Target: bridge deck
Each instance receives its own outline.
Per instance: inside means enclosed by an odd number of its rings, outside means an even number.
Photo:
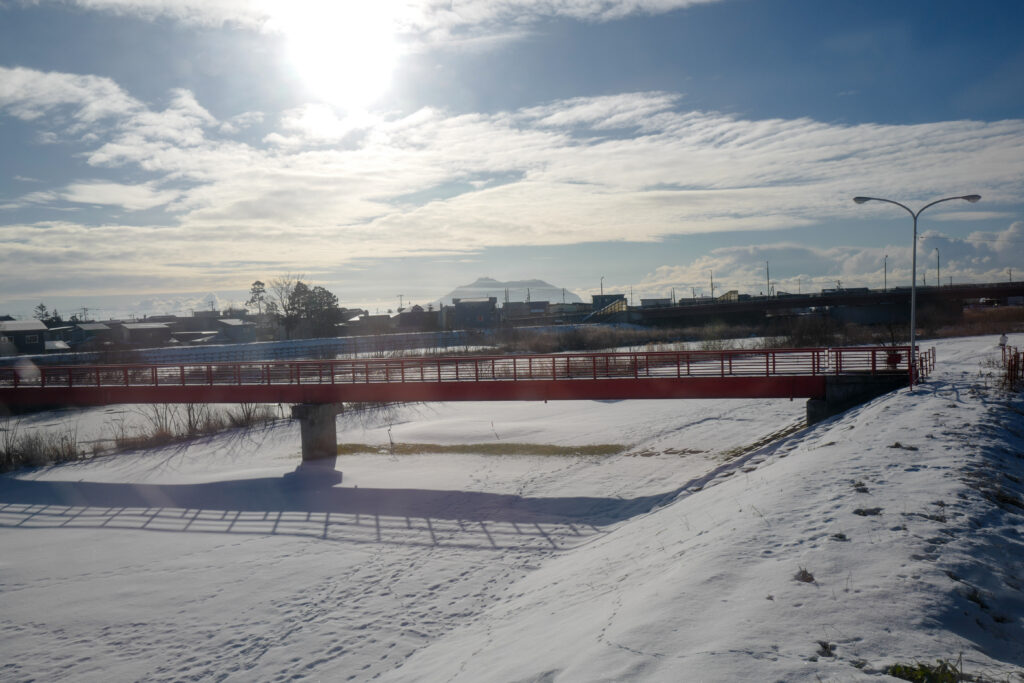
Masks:
[[[825,392],[825,378],[830,375],[910,373],[909,347],[860,347],[856,348],[653,352],[375,359],[163,365],[20,366],[0,368],[0,405],[97,405],[131,403],[319,403],[365,401],[537,400],[659,398],[821,398]]]

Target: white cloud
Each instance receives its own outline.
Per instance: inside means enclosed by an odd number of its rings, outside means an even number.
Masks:
[[[65,201],[77,203],[116,206],[130,211],[147,210],[168,204],[179,196],[179,192],[171,190],[156,190],[152,184],[134,185],[90,182],[70,184],[59,196]]]
[[[333,107],[323,104],[307,104],[302,107],[284,112],[281,118],[281,127],[293,135],[288,136],[277,134],[267,135],[267,142],[294,146],[309,143],[337,142],[354,132],[367,129],[382,122],[380,118],[363,111],[350,112],[343,116],[339,116]]]
[[[111,79],[92,75],[81,75],[53,72],[43,72],[21,67],[8,68],[0,66],[0,110],[23,120],[32,121],[64,111],[69,112],[71,119],[81,125],[93,124],[104,119],[123,116],[139,110],[142,106],[136,99],[128,95]]]
[[[70,0],[76,5],[85,9],[137,16],[149,19],[163,17],[191,25],[210,26],[234,25],[258,30],[268,22],[275,3],[271,1],[255,0]]]
[[[52,205],[64,203],[96,205],[115,207],[130,211],[146,210],[166,205],[180,196],[180,192],[175,190],[159,190],[151,183],[134,185],[106,182],[75,182],[60,190],[49,190],[33,192],[23,196],[20,200],[5,207],[9,209],[20,208],[30,205]]]
[[[663,296],[674,287],[678,296],[690,296],[693,290],[708,296],[710,292],[710,275],[714,274],[716,294],[731,289],[754,294],[764,293],[767,284],[765,266],[767,260],[773,285],[778,291],[805,292],[834,287],[839,283],[844,287],[909,286],[911,279],[911,254],[907,244],[892,244],[878,247],[844,246],[817,248],[786,242],[716,249],[687,263],[661,265],[635,285],[636,296]],[[967,239],[955,238],[933,231],[922,233],[918,250],[918,283],[934,284],[941,268],[942,283],[955,282],[1001,281],[1007,278],[1007,268],[1017,267],[1024,256],[1024,222],[1014,222],[1002,231],[972,234]],[[935,260],[938,247],[940,260]]]
[[[234,134],[263,122],[265,116],[263,112],[251,111],[234,116],[220,124],[220,132],[227,134]]]
[[[584,21],[610,21],[638,14],[658,14],[718,0],[465,0],[455,3],[445,0],[374,0],[374,15],[387,14],[396,32],[411,42],[468,44],[485,37],[502,39],[522,35],[522,29],[544,18],[566,17]],[[319,0],[70,0],[83,9],[154,19],[160,17],[197,26],[233,26],[266,32],[286,30],[289,20],[297,14],[314,15],[324,13],[323,3]],[[360,3],[353,2],[332,7],[330,11],[351,14],[351,21],[357,21],[368,9]]]
[[[947,222],[976,222],[981,220],[996,219],[1011,219],[1014,215],[1013,213],[997,211],[970,210],[966,211],[947,211],[935,214],[935,216],[929,216],[930,219]]]
[[[561,128],[585,127],[600,131],[627,128],[645,129],[656,123],[658,114],[672,112],[680,98],[676,93],[631,93],[608,96],[572,98],[521,110],[518,116],[540,127]]]
[[[112,109],[86,154],[87,163],[104,168],[103,179],[83,177],[71,187],[43,188],[23,201],[91,203],[136,210],[167,206],[174,231],[108,226],[103,229],[121,247],[149,254],[145,262],[187,262],[180,245],[203,245],[204,252],[252,260],[271,252],[285,270],[309,271],[357,258],[471,252],[496,245],[548,245],[621,240],[655,241],[665,235],[812,225],[832,219],[892,220],[897,209],[880,204],[854,205],[850,197],[860,194],[900,197],[910,204],[959,192],[977,192],[985,196],[978,209],[997,214],[1013,213],[1024,190],[1024,121],[955,121],[905,126],[881,125],[842,126],[805,119],[749,120],[723,114],[680,110],[683,100],[670,93],[637,93],[559,101],[516,111],[453,115],[438,109],[423,109],[407,116],[342,118],[329,109],[312,105],[284,113],[277,130],[261,144],[238,141],[188,91],[173,91],[164,110],[147,108],[103,78],[30,73],[52,83],[90,85],[59,96],[7,95],[4,110],[16,116],[34,110],[39,127],[57,126],[60,106],[81,112],[97,92],[115,92],[125,105]],[[800,259],[837,265],[808,276],[857,279],[856,273],[881,273],[881,255],[871,251],[805,252]],[[708,267],[739,268],[742,254],[717,251]],[[979,218],[978,214],[950,203],[928,211],[930,219],[953,213]],[[96,232],[67,234],[69,248],[86,249]],[[980,251],[972,268],[988,273],[994,267]],[[951,259],[950,274],[969,267]],[[172,267],[158,271],[168,278],[180,277]],[[889,267],[900,268],[894,247]],[[760,280],[737,272],[739,282]]]

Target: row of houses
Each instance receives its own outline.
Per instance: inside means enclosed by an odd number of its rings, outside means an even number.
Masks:
[[[161,315],[147,317],[141,320],[85,322],[49,327],[39,320],[16,320],[0,316],[0,356],[10,355],[159,347],[173,345],[190,345],[249,342],[263,340],[313,336],[301,324],[287,331],[279,322],[251,314],[244,309],[230,309],[225,311],[196,311],[190,316]],[[338,323],[332,328],[336,336],[359,336],[400,332],[425,332],[490,329],[504,325],[518,326],[574,323],[613,304],[625,304],[624,294],[594,296],[594,303],[507,302],[500,308],[496,297],[453,299],[452,305],[443,305],[438,308],[413,306],[394,315],[372,315],[361,309],[341,309]]]
[[[463,330],[490,329],[503,325],[538,325],[577,322],[594,310],[593,304],[575,303],[552,303],[545,301],[521,302],[507,302],[499,308],[497,297],[480,297],[476,298],[454,298],[451,305],[443,305],[437,309],[415,305],[394,315],[371,315],[363,311],[338,325],[338,336],[358,336],[372,334],[421,331],[425,332]]]
[[[171,316],[160,316],[138,321],[119,321],[87,322],[50,327],[38,320],[0,320],[0,355],[37,354],[73,351],[100,351],[108,349],[153,347],[178,344],[217,343],[242,343],[256,340],[256,323],[233,318],[206,318],[200,326],[180,323],[190,319]]]

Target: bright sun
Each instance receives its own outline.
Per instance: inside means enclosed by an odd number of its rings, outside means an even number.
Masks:
[[[331,104],[347,109],[365,109],[387,91],[401,50],[395,36],[395,24],[387,3],[357,0],[342,0],[331,2],[291,2],[275,13],[276,22],[285,35],[289,57],[302,79],[315,96]]]

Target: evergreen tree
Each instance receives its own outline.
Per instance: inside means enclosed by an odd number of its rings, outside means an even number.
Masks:
[[[264,283],[258,280],[252,284],[250,291],[250,298],[245,304],[249,306],[256,306],[260,317],[262,318],[263,311],[266,298],[266,288]]]

